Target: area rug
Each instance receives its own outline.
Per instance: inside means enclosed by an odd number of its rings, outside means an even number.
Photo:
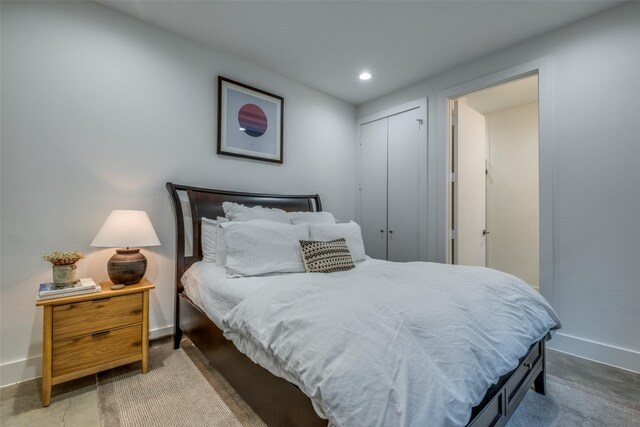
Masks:
[[[174,351],[169,343],[151,348],[149,356],[149,372],[142,376],[138,363],[100,373],[98,377],[98,391],[100,418],[103,427],[205,426],[224,427],[261,427],[265,425],[219,373],[210,366],[202,354],[188,341],[181,349]],[[640,427],[640,406],[620,404],[614,397],[594,392],[578,385],[549,375],[547,381],[548,392],[545,397],[530,390],[507,426],[512,427],[615,427]]]
[[[217,371],[208,364],[201,353],[191,344],[184,345],[181,349],[174,351],[170,343],[150,348],[148,374],[141,374],[139,364],[132,364],[100,373],[97,380],[98,403],[102,427],[153,427],[166,426],[259,427],[266,426],[261,420]]]

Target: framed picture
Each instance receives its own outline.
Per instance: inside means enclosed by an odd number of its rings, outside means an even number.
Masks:
[[[253,87],[219,76],[218,81],[218,130],[217,153],[227,155],[279,163],[283,163],[283,110],[284,98]]]

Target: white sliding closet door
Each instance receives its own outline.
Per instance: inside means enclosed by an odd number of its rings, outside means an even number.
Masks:
[[[361,125],[360,158],[360,221],[366,253],[373,258],[395,261],[417,261],[419,257],[419,196],[418,192],[419,178],[419,145],[421,140],[426,140],[425,134],[426,130],[420,109],[417,108]]]
[[[373,258],[382,259],[387,259],[387,244],[386,240],[387,228],[387,119],[382,119],[361,126],[360,208],[360,221],[366,253]]]
[[[401,262],[410,261],[417,261],[419,256],[419,217],[418,194],[419,173],[418,168],[418,150],[420,139],[424,138],[425,126],[420,123],[420,109],[414,109],[388,118],[388,209],[388,245],[387,260]]]

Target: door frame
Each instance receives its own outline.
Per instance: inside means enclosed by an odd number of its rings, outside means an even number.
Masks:
[[[551,65],[548,57],[543,57],[538,59],[490,74],[441,91],[438,96],[436,163],[437,172],[437,199],[444,202],[436,212],[437,236],[437,259],[451,264],[451,242],[450,238],[452,201],[451,196],[451,124],[450,101],[464,95],[534,74],[538,74],[539,136],[539,264],[540,293],[553,303],[554,285],[553,256],[554,251],[553,232],[553,204],[554,200],[553,181],[554,170],[553,161],[554,147],[552,137],[552,94]]]
[[[427,182],[428,156],[428,97],[423,97],[362,117],[357,120],[357,143],[356,186],[355,217],[357,222],[360,222],[361,215],[360,210],[360,192],[361,158],[360,149],[362,138],[362,126],[375,121],[380,120],[412,110],[417,109],[421,110],[421,117],[424,122],[425,129],[425,140],[419,145],[419,163],[418,167],[419,175],[417,179],[419,180],[418,190],[419,194],[418,208],[419,226],[419,238],[418,255],[420,260],[427,261],[427,217],[428,213],[427,208],[427,195],[428,187]]]

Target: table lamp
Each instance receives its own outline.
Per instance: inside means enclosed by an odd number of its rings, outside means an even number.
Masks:
[[[108,260],[107,269],[110,280],[115,284],[133,285],[140,282],[144,276],[147,265],[147,261],[144,255],[140,253],[140,247],[159,246],[160,242],[148,216],[146,211],[132,210],[113,210],[104,223],[91,243],[92,247],[116,247],[116,253]]]

